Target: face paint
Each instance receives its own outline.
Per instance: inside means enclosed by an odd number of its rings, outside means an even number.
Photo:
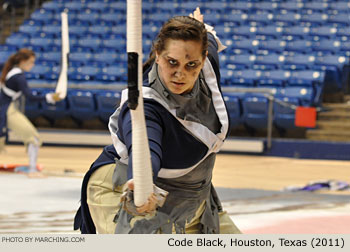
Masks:
[[[200,42],[194,41],[189,41],[177,40],[169,39],[166,44],[164,51],[159,54],[156,54],[157,58],[156,61],[158,65],[158,70],[160,78],[165,86],[174,94],[182,94],[190,92],[194,86],[194,85],[203,66],[205,59],[202,55],[202,47]]]

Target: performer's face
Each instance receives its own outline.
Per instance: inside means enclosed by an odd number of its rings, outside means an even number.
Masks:
[[[163,83],[169,90],[175,94],[184,94],[190,92],[192,89],[204,64],[205,58],[202,54],[202,46],[201,42],[195,41],[189,41],[168,39],[166,43],[165,48],[162,52],[156,54],[156,62],[158,65],[158,72],[161,79]]]
[[[36,57],[32,56],[26,60],[22,60],[19,64],[19,69],[20,67],[23,71],[28,72],[32,69],[35,63],[35,58]]]

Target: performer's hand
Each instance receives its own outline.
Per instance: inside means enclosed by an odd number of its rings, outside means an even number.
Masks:
[[[137,207],[137,211],[140,213],[151,213],[155,211],[157,207],[158,203],[156,195],[153,192],[149,197],[146,203],[143,205],[139,207]],[[127,183],[127,185],[130,190],[134,190],[134,184],[133,179],[130,179]]]
[[[59,95],[61,94],[57,93],[47,93],[46,96],[46,101],[51,104],[55,104],[57,102],[62,100]]]
[[[63,100],[60,98],[60,93],[52,93],[52,99],[56,102]]]
[[[204,20],[203,15],[202,13],[201,15],[200,9],[198,6],[195,11],[192,13],[191,12],[189,16],[203,23]]]

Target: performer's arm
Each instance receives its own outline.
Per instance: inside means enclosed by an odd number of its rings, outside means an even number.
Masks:
[[[162,147],[161,145],[162,141],[163,129],[161,119],[159,115],[154,108],[152,104],[145,102],[144,107],[145,116],[146,120],[147,134],[149,142],[150,151],[153,174],[153,180],[155,180],[157,176],[161,166],[162,152]],[[122,140],[123,139],[128,151],[129,160],[128,171],[128,179],[131,179],[133,177],[132,172],[132,140],[131,133],[132,133],[130,112],[128,108],[124,107],[121,112],[119,122],[119,127]]]

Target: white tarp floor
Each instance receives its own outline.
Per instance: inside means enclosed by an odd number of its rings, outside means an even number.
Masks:
[[[73,233],[73,220],[75,213],[79,206],[82,177],[63,177],[49,176],[45,178],[28,178],[26,175],[0,172],[0,233],[4,234],[15,233]],[[308,192],[293,192],[267,191],[255,189],[239,189],[217,188],[218,193],[223,203],[224,208],[243,232],[250,233],[261,233],[265,232],[275,233],[279,230],[283,233],[289,233],[284,229],[269,229],[268,227],[275,224],[302,218],[309,229],[299,225],[300,231],[314,232],[306,220],[312,217],[342,217],[340,224],[346,226],[349,234],[350,232],[350,203],[348,195],[337,195]],[[323,233],[344,233],[344,229],[340,227],[338,222],[334,222],[334,226],[329,226],[324,229],[315,229]]]

